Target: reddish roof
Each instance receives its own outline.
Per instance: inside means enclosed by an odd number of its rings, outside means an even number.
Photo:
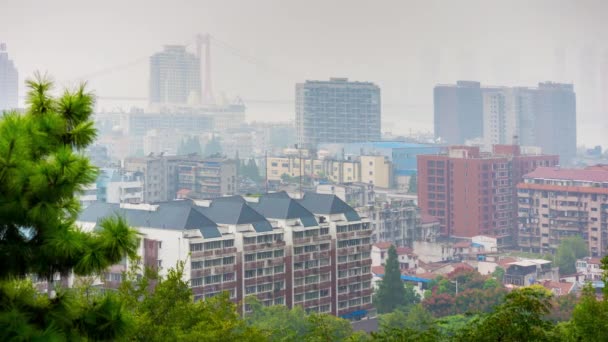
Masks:
[[[424,273],[415,274],[416,277],[420,278],[433,280],[438,277],[438,275],[433,273],[428,272],[424,272]]]
[[[425,213],[421,213],[420,218],[421,225],[422,224],[434,223],[439,222],[439,220],[438,218],[431,215]]]
[[[599,164],[595,165],[586,167],[587,170],[599,170],[608,171],[608,165],[604,164]]]
[[[511,257],[507,257],[499,260],[497,263],[500,267],[506,270],[510,265],[509,265],[510,263],[518,261],[518,259]]]
[[[570,293],[573,289],[574,283],[563,282],[559,282],[550,280],[546,280],[542,282],[542,286],[554,292],[558,296],[562,295],[566,295]]]
[[[397,255],[417,255],[415,254],[414,254],[412,249],[408,247],[400,247],[396,248]]]
[[[372,273],[377,275],[380,274],[384,274],[384,266],[372,266],[371,269]]]
[[[588,264],[601,264],[601,258],[597,257],[591,257],[593,258],[589,258],[587,261]]]
[[[468,269],[472,270],[476,269],[472,266],[466,263],[457,263],[452,265],[454,269],[455,270],[460,268],[463,269]]]
[[[452,246],[455,248],[467,248],[471,246],[471,242],[469,241],[461,241],[456,243]]]
[[[373,245],[380,249],[389,249],[392,244],[393,246],[393,243],[386,241],[381,241],[376,243]]]
[[[608,171],[599,169],[564,169],[557,167],[538,167],[533,171],[525,175],[524,178],[537,178],[563,180],[584,181],[601,182],[608,182]]]

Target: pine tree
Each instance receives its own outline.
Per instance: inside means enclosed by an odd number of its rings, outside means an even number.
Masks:
[[[379,287],[374,297],[374,304],[379,314],[380,313],[388,313],[393,311],[398,307],[406,305],[406,291],[401,276],[396,249],[392,244],[388,251],[388,256],[385,266],[384,277],[380,282]]]
[[[83,337],[91,339],[112,339],[126,331],[128,319],[122,305],[113,295],[106,295],[87,302],[80,301],[72,292],[59,289],[55,296],[54,281],[56,276],[66,277],[72,273],[82,276],[98,274],[127,255],[135,256],[138,243],[137,234],[120,218],[108,218],[101,221],[93,232],[81,231],[75,224],[80,207],[75,195],[96,179],[97,171],[82,151],[95,140],[96,132],[92,118],[94,98],[83,85],[74,91],[65,91],[58,99],[51,96],[52,82],[38,74],[36,80],[28,80],[27,110],[24,114],[9,112],[0,119],[0,255],[4,263],[0,269],[0,340],[71,340]],[[48,297],[39,296],[27,278],[32,275],[50,282]]]

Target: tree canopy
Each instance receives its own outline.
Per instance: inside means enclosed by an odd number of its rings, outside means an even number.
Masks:
[[[558,247],[555,258],[556,264],[559,268],[559,272],[564,275],[576,273],[575,261],[588,255],[588,250],[585,241],[579,236],[573,236],[571,237],[563,238]]]
[[[402,280],[395,246],[391,245],[388,251],[388,256],[384,268],[384,275],[374,296],[374,304],[377,309],[378,313],[388,313],[393,311],[397,308],[406,305],[406,290]]]
[[[82,85],[73,91],[67,90],[58,98],[51,95],[53,84],[48,78],[37,75],[35,79],[27,81],[28,90],[25,113],[7,112],[0,120],[0,252],[3,262],[0,272],[0,336],[2,340],[19,339],[71,339],[80,336],[96,339],[111,339],[123,332],[128,319],[123,306],[113,295],[106,295],[89,302],[78,301],[74,294],[60,289],[55,293],[54,281],[59,277],[64,278],[73,273],[80,276],[96,275],[127,256],[135,256],[138,243],[137,233],[128,227],[122,218],[114,217],[104,219],[90,232],[79,229],[75,223],[80,207],[76,195],[96,179],[97,172],[82,151],[95,140],[96,132],[92,118],[94,96]],[[48,299],[37,295],[32,283],[24,279],[31,275],[49,282]]]

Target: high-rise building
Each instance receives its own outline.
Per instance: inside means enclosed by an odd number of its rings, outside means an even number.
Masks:
[[[418,155],[418,203],[423,213],[437,217],[440,221],[442,235],[456,237],[470,237],[478,235],[490,235],[499,238],[501,245],[510,245],[515,242],[516,234],[516,184],[521,181],[523,174],[532,171],[538,166],[554,166],[558,164],[558,156],[546,155],[522,155],[519,146],[495,145],[492,153],[480,153],[479,147],[459,146],[451,146],[446,154],[438,155]]]
[[[454,85],[437,85],[434,89],[434,123],[435,137],[450,144],[462,144],[469,140],[482,137],[483,131],[483,123],[482,94],[480,83],[471,81],[459,81]]]
[[[320,143],[337,143],[360,142],[380,140],[381,136],[381,106],[380,89],[377,85],[367,82],[350,82],[345,78],[332,78],[328,81],[308,81],[296,84],[296,130],[297,140],[300,145],[307,147],[315,147]]]
[[[563,163],[568,164],[576,155],[577,141],[576,98],[572,84],[563,84],[546,82],[544,83],[539,83],[536,93],[536,105],[535,109],[536,121],[536,146],[541,147],[544,153],[559,155]]]
[[[151,104],[186,104],[193,101],[200,102],[201,90],[201,80],[200,61],[197,56],[186,51],[186,46],[176,45],[167,45],[162,52],[157,53],[150,57],[150,81],[149,100]]]
[[[562,163],[569,164],[576,153],[576,101],[573,85],[548,82],[539,83],[537,87],[480,87],[479,83],[460,81],[455,85],[439,85],[435,87],[435,136],[450,144],[463,144],[480,137],[484,147],[489,151],[494,144],[515,144],[540,147],[544,153],[559,155]]]
[[[555,253],[562,239],[571,236],[579,236],[586,240],[591,256],[600,257],[608,254],[608,169],[604,166],[585,169],[566,169],[551,167],[540,167],[524,176],[523,183],[518,184],[518,212],[519,220],[518,243],[519,247],[525,250],[538,253]]]
[[[4,110],[17,108],[18,104],[18,72],[12,60],[9,59],[6,49],[6,44],[0,42],[0,112]]]

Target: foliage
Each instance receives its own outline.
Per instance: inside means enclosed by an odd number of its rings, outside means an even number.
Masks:
[[[388,255],[385,266],[384,276],[380,282],[378,289],[373,298],[375,307],[379,313],[387,313],[391,312],[397,308],[408,304],[406,301],[406,291],[401,276],[396,249],[394,245],[391,245],[388,251]]]
[[[0,120],[0,253],[4,263],[0,270],[0,328],[3,340],[13,339],[25,340],[38,338],[48,340],[87,338],[92,339],[112,339],[124,333],[128,324],[128,316],[122,304],[111,294],[96,296],[89,301],[80,300],[79,296],[70,292],[54,288],[56,276],[64,278],[73,273],[79,276],[98,274],[127,255],[134,256],[138,245],[137,233],[118,217],[103,219],[92,233],[80,230],[75,223],[80,207],[76,194],[95,180],[97,172],[82,151],[95,140],[96,132],[92,118],[94,98],[82,85],[72,92],[67,90],[58,98],[50,96],[53,84],[48,78],[37,75],[35,80],[28,80],[27,108],[24,114],[9,111]],[[33,274],[49,283],[48,299],[37,294],[31,283],[25,280],[25,276]]]
[[[252,158],[246,163],[242,163],[239,161],[240,166],[239,169],[239,174],[241,175],[249,178],[255,182],[258,182],[262,180],[257,164],[253,158]]]
[[[496,268],[493,273],[492,271],[492,276],[500,283],[502,283],[505,272],[505,270],[501,267],[496,267]]]
[[[248,325],[264,333],[267,337],[269,341],[295,341],[299,340],[312,341],[342,341],[348,338],[354,338],[352,327],[348,321],[328,314],[313,314],[307,315],[300,305],[290,309],[285,306],[280,305],[267,307],[263,306],[256,297],[251,296],[246,298],[246,302],[252,311],[245,318]]]
[[[408,187],[408,192],[411,193],[416,193],[418,188],[417,176],[418,175],[414,174],[410,176]]]
[[[191,154],[202,155],[203,151],[198,137],[189,136],[182,140],[177,150],[177,155],[187,155]]]
[[[571,237],[563,238],[560,243],[557,249],[555,260],[561,274],[563,275],[576,273],[576,269],[575,265],[577,259],[584,257],[589,253],[585,241],[579,236],[573,236]]]
[[[549,339],[552,323],[544,318],[551,310],[551,293],[541,286],[535,285],[515,290],[506,295],[504,303],[500,305],[490,314],[474,321],[457,335],[456,339],[462,341],[545,341]]]
[[[211,140],[206,144],[204,151],[204,156],[207,157],[219,155],[221,155],[222,151],[222,147],[219,138],[213,136]]]
[[[447,339],[452,338],[458,334],[461,331],[466,328],[468,324],[474,320],[480,317],[476,315],[468,315],[459,314],[455,315],[446,316],[441,318],[436,321],[436,326],[442,336]]]
[[[589,284],[584,288],[580,302],[576,307],[573,312],[570,328],[572,335],[576,336],[579,340],[586,341],[604,341],[608,340],[608,302],[605,300],[597,300],[593,289]]]
[[[145,272],[143,277],[138,275],[137,265],[134,270],[124,274],[125,278],[119,290],[119,296],[124,303],[128,303],[134,317],[134,323],[133,332],[125,337],[126,340],[135,341],[219,341],[223,340],[240,341],[266,341],[266,336],[257,329],[249,326],[241,319],[235,304],[230,301],[227,292],[201,301],[193,301],[193,293],[187,282],[183,280],[184,276],[184,262],[179,262],[175,268],[169,269],[166,278],[158,277],[151,271]],[[156,282],[154,290],[149,286]]]
[[[380,331],[384,331],[387,332],[396,329],[407,329],[417,331],[424,331],[433,327],[434,321],[433,317],[423,306],[419,304],[411,307],[408,312],[405,312],[400,310],[396,310],[391,313],[380,315],[379,320]]]

